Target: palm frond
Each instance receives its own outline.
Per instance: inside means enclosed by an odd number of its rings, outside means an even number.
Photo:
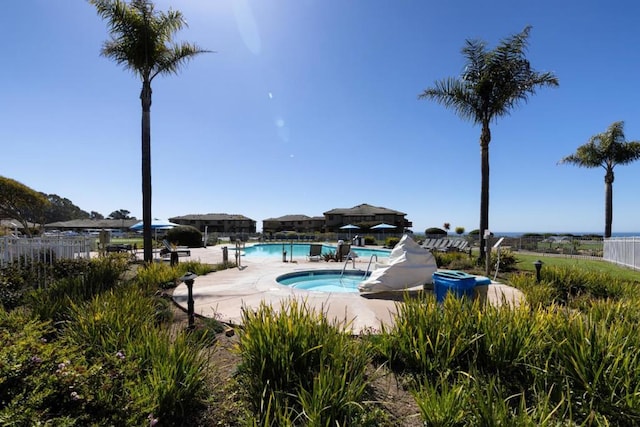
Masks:
[[[640,159],[640,142],[636,141],[626,142],[623,128],[625,122],[619,121],[610,125],[605,132],[591,136],[587,143],[577,148],[575,153],[562,159],[559,163],[568,163],[576,165],[580,167],[596,167],[601,166],[607,170],[612,170],[617,165],[625,165]]]
[[[112,59],[118,64],[140,76],[144,80],[150,81],[158,74],[175,74],[186,61],[196,55],[207,51],[193,44],[185,43],[178,45],[171,44],[175,33],[188,26],[180,11],[156,12],[153,3],[148,0],[134,0],[129,3],[119,0],[89,0],[95,6],[99,15],[108,22],[110,39],[104,43],[101,54],[106,57]]]
[[[477,99],[472,91],[469,90],[469,85],[463,81],[453,78],[448,79],[435,82],[433,88],[425,89],[422,93],[418,95],[418,99],[432,99],[444,106],[453,109],[461,118],[475,122],[479,116],[478,111]]]
[[[173,46],[165,51],[163,55],[158,58],[154,72],[151,74],[150,79],[153,79],[156,75],[163,74],[175,74],[190,60],[198,54],[211,52],[211,51],[203,49],[194,44],[186,43],[181,43],[183,44]]]
[[[544,86],[558,86],[558,79],[551,72],[540,73],[533,70],[525,55],[531,26],[527,26],[522,32],[505,39],[493,50],[487,50],[485,42],[478,40],[467,40],[462,50],[466,63],[464,70],[459,79],[453,79],[437,82],[433,88],[426,90],[417,98],[421,99],[430,98],[453,110],[464,119],[470,119],[476,123],[487,123],[510,114],[513,109],[536,93],[536,88]],[[456,93],[453,88],[459,89]]]

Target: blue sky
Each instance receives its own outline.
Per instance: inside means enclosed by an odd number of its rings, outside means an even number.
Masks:
[[[525,1],[289,0],[157,0],[157,9],[180,9],[190,26],[177,36],[216,52],[195,57],[178,76],[159,77],[153,82],[152,129],[153,217],[164,218],[189,214],[218,213],[242,214],[257,221],[260,230],[263,219],[290,214],[322,215],[324,211],[366,203],[406,212],[415,232],[447,222],[453,227],[478,228],[480,181],[479,128],[432,101],[417,100],[417,95],[438,80],[461,73],[464,63],[460,51],[466,39],[484,39],[492,49],[499,40],[532,25],[528,57],[536,70],[554,72],[560,80],[559,88],[542,88],[531,100],[492,126],[490,201],[490,229],[497,231],[532,231],[604,232],[604,171],[556,164],[560,160],[615,121],[624,120],[627,141],[640,140],[640,31],[637,26],[640,6],[631,1]],[[5,0],[0,18],[3,64],[0,68],[0,174],[17,180],[37,190],[66,197],[85,210],[108,213],[122,208],[141,218],[139,79],[98,53],[109,32],[90,4],[76,0]],[[613,233],[640,231],[639,164],[615,168]]]

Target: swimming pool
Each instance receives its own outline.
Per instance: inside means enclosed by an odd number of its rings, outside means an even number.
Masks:
[[[283,251],[287,251],[287,259],[291,256],[301,258],[309,256],[310,244],[303,244],[297,243],[291,244],[263,243],[247,246],[241,250],[244,256],[269,257],[282,257]],[[390,250],[355,247],[352,246],[352,250],[360,257],[364,260],[369,260],[374,253],[378,258],[389,257]],[[336,251],[336,246],[323,244],[322,254],[327,254]],[[235,248],[231,247],[228,249],[232,250]]]
[[[342,272],[341,270],[311,270],[307,271],[300,271],[281,275],[275,279],[280,284],[297,289],[319,292],[348,293],[355,293],[359,292],[357,287],[368,275],[361,271],[356,271],[350,270]]]

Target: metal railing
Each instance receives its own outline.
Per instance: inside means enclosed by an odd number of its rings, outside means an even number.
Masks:
[[[640,237],[612,237],[612,238],[604,238],[603,259],[610,262],[626,266],[635,269],[640,269]]]
[[[65,259],[90,258],[90,252],[96,250],[96,241],[95,237],[48,237],[26,238],[19,238],[8,236],[0,237],[0,267],[22,260],[37,261],[48,263],[52,263],[58,259]]]

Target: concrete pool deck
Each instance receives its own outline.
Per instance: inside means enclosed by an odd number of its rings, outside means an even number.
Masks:
[[[194,309],[197,315],[214,318],[222,322],[234,325],[241,325],[243,309],[256,309],[264,302],[277,310],[281,308],[281,303],[290,298],[305,300],[309,307],[324,313],[328,319],[345,323],[345,329],[358,333],[368,330],[380,330],[381,324],[392,326],[397,303],[403,299],[403,291],[364,295],[357,293],[331,293],[300,290],[278,284],[275,279],[282,274],[298,271],[322,269],[342,269],[345,264],[320,261],[309,261],[304,257],[294,257],[292,262],[283,262],[281,257],[241,257],[241,267],[214,272],[196,278],[193,287]],[[498,283],[476,287],[476,297],[482,298],[495,305],[506,303],[517,304],[524,299],[523,294],[517,289]],[[192,260],[214,264],[223,262],[222,245],[204,248],[192,248],[190,257],[181,257],[179,261]],[[188,291],[186,284],[182,283],[173,290],[173,300],[186,310]],[[359,257],[354,264],[356,269],[366,271],[370,260]],[[229,261],[235,262],[235,247],[229,246]],[[353,265],[350,261],[346,269],[353,270]]]

